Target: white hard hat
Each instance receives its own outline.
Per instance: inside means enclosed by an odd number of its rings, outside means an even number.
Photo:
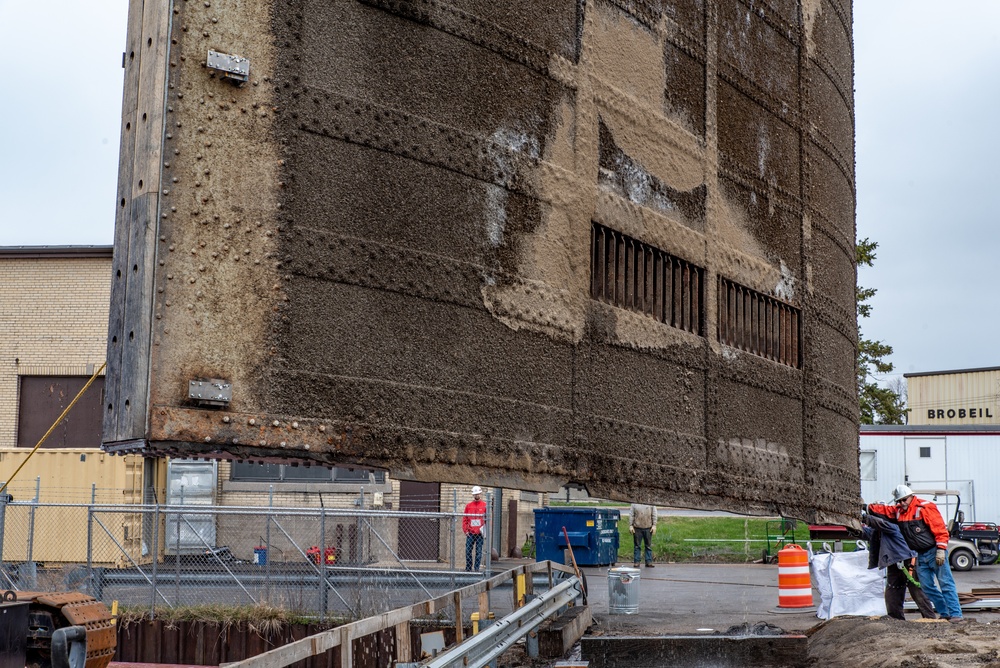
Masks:
[[[911,488],[904,484],[899,484],[892,492],[893,502],[898,502],[903,499],[914,494]]]
[[[482,488],[479,486],[473,486],[471,490],[472,495],[482,494],[483,492]]]

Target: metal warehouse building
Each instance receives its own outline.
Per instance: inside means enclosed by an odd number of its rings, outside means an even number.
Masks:
[[[995,483],[1000,465],[1000,367],[977,368],[906,374],[909,412],[909,424],[902,426],[861,426],[860,461],[862,498],[869,502],[888,499],[894,486],[904,482],[914,489],[953,489],[960,493],[967,521],[996,521],[1000,516],[1000,491]],[[942,498],[939,505],[953,513],[952,503]]]
[[[959,491],[967,521],[997,521],[1000,516],[1000,490],[995,483],[1000,467],[1000,426],[973,425],[969,426],[931,426],[913,425],[897,426],[865,426],[861,427],[860,450],[862,498],[867,502],[884,501],[891,498],[891,490],[902,481],[915,490],[949,489]],[[938,504],[949,518],[953,514],[954,506],[942,498]]]
[[[906,374],[909,412],[908,423],[912,425],[1000,425],[1000,366],[968,369]]]

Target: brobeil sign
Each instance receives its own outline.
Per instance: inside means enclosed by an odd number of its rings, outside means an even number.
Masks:
[[[928,419],[963,418],[993,418],[989,408],[960,408],[958,409],[928,409],[927,414]]]

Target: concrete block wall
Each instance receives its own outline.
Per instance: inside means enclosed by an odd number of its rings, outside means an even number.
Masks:
[[[105,257],[84,257],[51,253],[46,257],[35,257],[25,254],[13,255],[0,251],[0,448],[16,447],[19,377],[23,375],[90,375],[105,361],[111,274],[111,253],[108,247]]]

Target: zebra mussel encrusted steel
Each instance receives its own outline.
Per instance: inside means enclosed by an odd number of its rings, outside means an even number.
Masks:
[[[401,478],[550,490],[578,483],[597,496],[851,522],[857,484],[854,296],[854,140],[850,3],[765,2],[751,12],[743,0],[638,2],[463,3],[439,0],[294,2],[235,7],[173,2],[149,52],[141,2],[132,2],[130,50],[158,67],[160,83],[129,71],[123,137],[142,131],[156,167],[122,170],[118,219],[131,221],[117,235],[113,326],[115,371],[105,442],[146,443],[144,451],[380,467]],[[206,66],[208,48],[253,62],[246,85],[235,88]],[[189,380],[224,379],[235,389],[227,406],[201,406],[186,391]],[[148,355],[125,354],[135,339]]]

